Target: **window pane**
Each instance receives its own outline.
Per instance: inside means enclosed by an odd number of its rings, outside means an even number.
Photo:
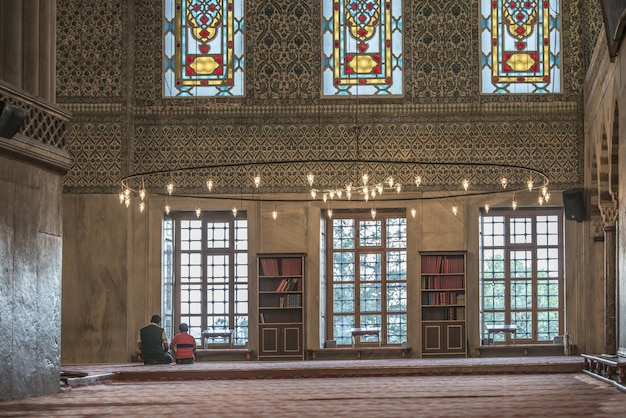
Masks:
[[[360,254],[360,273],[359,277],[361,281],[380,281],[381,279],[382,268],[381,263],[381,254]]]
[[[511,317],[512,323],[517,326],[516,339],[532,339],[533,335],[532,316],[532,311],[516,311],[511,313]]]
[[[386,224],[387,238],[387,248],[406,248],[406,218],[391,218],[387,220]]]
[[[532,304],[533,300],[532,293],[532,280],[515,280],[511,282],[511,309],[520,309],[524,310],[528,309],[532,309]]]
[[[394,311],[406,311],[407,305],[407,296],[406,283],[392,283],[387,282],[387,311],[391,312]]]
[[[207,291],[207,313],[212,314],[226,314],[230,311],[228,309],[229,303],[229,297],[228,286],[226,285],[219,286],[215,285],[208,288]]]
[[[406,281],[406,251],[388,251],[387,254],[387,281]]]
[[[387,344],[401,344],[407,340],[407,319],[406,314],[391,314],[387,316]]]
[[[360,285],[360,312],[381,312],[381,303],[382,283],[363,283],[363,281]]]
[[[359,245],[362,246],[370,246],[368,247],[377,246],[378,247],[382,245],[382,226],[380,221],[371,220],[373,221],[359,221],[359,239],[360,237]]]
[[[350,252],[337,252],[333,254],[333,281],[354,281],[354,267],[355,269],[354,260],[354,253]]]
[[[483,287],[483,302],[485,310],[492,310],[496,309],[498,310],[505,309],[505,285],[503,281],[485,281]]]
[[[505,245],[505,241],[504,238],[505,234],[504,221],[504,217],[500,216],[483,216],[482,226],[483,246],[486,247],[500,247]]]
[[[207,238],[208,242],[207,244],[208,248],[229,248],[229,224],[224,222],[217,222],[215,223],[209,223],[207,226]]]
[[[558,248],[539,248],[537,251],[537,276],[540,278],[547,278],[545,277],[558,278],[559,276],[559,252]]]
[[[355,303],[354,284],[335,284],[333,287],[333,308],[334,312],[339,313],[354,312],[354,301]]]
[[[227,255],[217,255],[213,256],[207,256],[207,282],[214,283],[229,282],[229,262],[230,257]]]
[[[354,328],[354,315],[334,315],[333,320],[333,338],[338,345],[351,345],[351,334],[350,332],[351,328]]]
[[[553,341],[554,337],[559,335],[559,319],[558,312],[554,311],[548,312],[538,312],[538,335],[537,339],[541,341]]]
[[[537,305],[538,309],[558,309],[559,305],[559,291],[558,280],[539,280],[537,283]]]
[[[498,250],[494,250],[484,249],[482,255],[483,253],[483,275],[485,279],[505,278],[505,253],[504,249]]]
[[[235,234],[235,251],[246,251],[248,248],[248,223],[246,219],[240,220],[239,219],[234,221],[235,229],[234,228]]]
[[[532,243],[532,218],[514,218],[510,220],[510,244],[523,244]]]
[[[337,219],[333,221],[333,248],[340,249],[350,249],[355,247],[355,230],[354,225],[355,221],[352,219]]]
[[[511,278],[525,278],[532,277],[532,253],[529,251],[510,251],[510,272]]]

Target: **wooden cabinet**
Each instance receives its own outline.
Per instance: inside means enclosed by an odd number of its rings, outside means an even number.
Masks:
[[[258,360],[300,360],[304,359],[304,308],[305,282],[304,268],[305,254],[258,254],[258,303],[259,337]]]
[[[462,252],[451,252],[429,253],[423,252],[421,256],[421,275],[420,279],[422,356],[467,356],[466,331],[466,254]]]

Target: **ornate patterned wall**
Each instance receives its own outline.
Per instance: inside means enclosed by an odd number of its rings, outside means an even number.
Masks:
[[[59,3],[57,101],[75,115],[66,133],[67,149],[76,160],[64,183],[67,193],[119,192],[118,179],[130,173],[207,164],[283,158],[345,158],[355,153],[355,136],[352,129],[357,117],[356,102],[344,99],[320,99],[320,1],[246,0],[247,97],[230,101],[206,99],[164,99],[161,94],[162,46],[162,2],[151,0],[121,0],[102,2],[70,0]],[[563,7],[563,94],[527,96],[479,95],[478,1],[468,0],[405,2],[405,99],[360,100],[358,113],[360,157],[417,158],[439,161],[479,161],[529,165],[547,173],[554,188],[567,188],[583,184],[582,84],[592,42],[581,34],[590,27],[597,33],[600,15],[595,8],[582,1],[567,2]],[[263,181],[277,190],[292,191],[288,168]],[[189,190],[202,190],[203,178],[177,178]],[[449,178],[434,172],[432,181],[445,188]],[[492,179],[482,178],[484,185]]]

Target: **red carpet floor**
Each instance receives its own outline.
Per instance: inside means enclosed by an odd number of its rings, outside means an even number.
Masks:
[[[268,363],[251,362],[232,364],[207,363],[184,366],[101,365],[71,366],[76,369],[91,370],[91,376],[111,374],[114,378],[93,385],[87,381],[59,394],[0,402],[0,417],[37,417],[60,416],[99,417],[138,417],[143,416],[162,417],[327,417],[626,417],[626,393],[581,372],[542,373],[538,372],[523,373],[519,359],[498,359],[492,361],[511,364],[513,373],[483,374],[480,370],[475,374],[453,374],[460,364],[448,359],[449,372],[378,376],[296,378],[303,369],[346,367],[344,362],[329,364],[320,362]],[[198,369],[220,371],[225,374],[235,369],[291,370],[291,377],[252,378],[176,380],[176,373]],[[166,380],[119,380],[117,373],[122,369],[142,371],[152,370]],[[354,368],[378,367],[369,361],[352,361]]]

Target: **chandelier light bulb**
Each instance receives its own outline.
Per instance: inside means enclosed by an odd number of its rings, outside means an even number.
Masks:
[[[376,197],[377,193],[376,189],[372,188],[370,194],[371,192],[371,197],[374,198]]]
[[[125,188],[124,190],[124,194],[125,198],[128,198],[130,196],[131,192],[129,188]]]
[[[389,187],[394,187],[394,181],[393,177],[389,177],[388,181]]]
[[[541,194],[545,197],[548,192],[548,190],[547,186],[543,185],[545,186],[542,186],[541,190]]]
[[[352,183],[347,183],[345,186],[346,192],[351,194],[353,188]]]
[[[309,186],[312,186],[314,181],[314,175],[311,173],[310,172],[307,176],[307,179]]]
[[[166,215],[169,215],[171,210],[171,206],[168,204],[166,204],[164,208]]]
[[[214,183],[212,179],[208,179],[206,182],[207,189],[210,191],[212,191],[214,186]]]
[[[199,218],[201,214],[201,209],[198,205],[195,209],[195,213],[197,218]]]
[[[508,181],[506,177],[502,177],[500,182],[502,186],[502,187],[506,189],[507,185],[508,185]]]
[[[469,186],[469,181],[468,179],[464,179],[462,183],[463,188],[466,192],[468,190]]]
[[[542,195],[539,195],[538,199],[538,203],[541,207],[542,205],[543,207],[544,199]]]
[[[329,192],[329,196],[331,200],[333,200],[335,196],[335,190],[330,190]]]
[[[139,193],[139,195],[142,201],[143,201],[146,195],[146,190],[143,188],[142,188]]]
[[[143,213],[145,209],[145,202],[143,201],[141,201],[139,205],[140,214],[141,213]]]
[[[330,219],[332,219],[332,215],[333,213],[332,209],[329,208],[327,211],[327,217]]]
[[[324,193],[322,199],[324,203],[326,203],[328,199],[328,194],[326,193]]]
[[[371,212],[371,216],[373,220],[374,219],[376,218],[376,209],[374,208],[372,208],[370,212]]]
[[[402,188],[402,187],[401,183],[397,183],[395,187],[396,187],[396,192],[399,193],[401,192]]]
[[[347,190],[346,193],[347,200],[351,200],[352,194],[351,190]]]
[[[416,210],[413,206],[411,209],[411,214],[414,219],[416,216]]]
[[[362,188],[362,193],[367,196],[369,194],[369,190],[367,186],[365,184]]]
[[[364,194],[364,199],[366,202],[369,201],[369,194],[367,193]]]
[[[273,220],[276,220],[277,218],[277,212],[275,208],[274,208],[272,212],[272,216]]]
[[[514,198],[512,202],[512,209],[515,210],[517,209],[518,203],[516,199]]]
[[[452,207],[452,211],[455,216],[456,216],[458,212],[458,208],[455,203]]]
[[[254,178],[254,182],[255,188],[258,188],[261,182],[261,178],[260,175],[255,175]]]
[[[234,217],[236,218],[237,214],[238,211],[236,206],[232,208],[232,212]]]
[[[383,185],[381,184],[383,183],[379,184],[378,183],[377,188],[378,194],[381,195],[383,193],[384,189]]]
[[[342,191],[343,190],[340,189],[336,190],[336,192],[337,196],[340,200],[342,196]]]
[[[550,199],[550,195],[551,196],[549,192],[546,192],[546,193],[544,197],[546,203],[548,203]]]
[[[316,197],[317,191],[314,189],[311,190],[311,195],[314,200]]]
[[[362,181],[364,186],[367,186],[369,178],[368,174],[366,173],[364,173],[362,177]]]
[[[120,204],[123,204],[125,199],[125,197],[124,192],[120,192],[119,194],[119,198]]]
[[[125,201],[124,202],[127,209],[130,205],[131,201],[129,197],[125,197]]]
[[[174,189],[174,185],[171,181],[167,183],[166,189],[169,195],[172,195]]]
[[[417,177],[416,175],[415,181],[416,187],[420,187],[422,181],[422,177],[418,175]]]
[[[490,206],[487,202],[484,206],[485,213],[489,213]]]
[[[527,182],[527,186],[529,191],[532,191],[533,187],[534,184],[532,179],[529,179]]]

